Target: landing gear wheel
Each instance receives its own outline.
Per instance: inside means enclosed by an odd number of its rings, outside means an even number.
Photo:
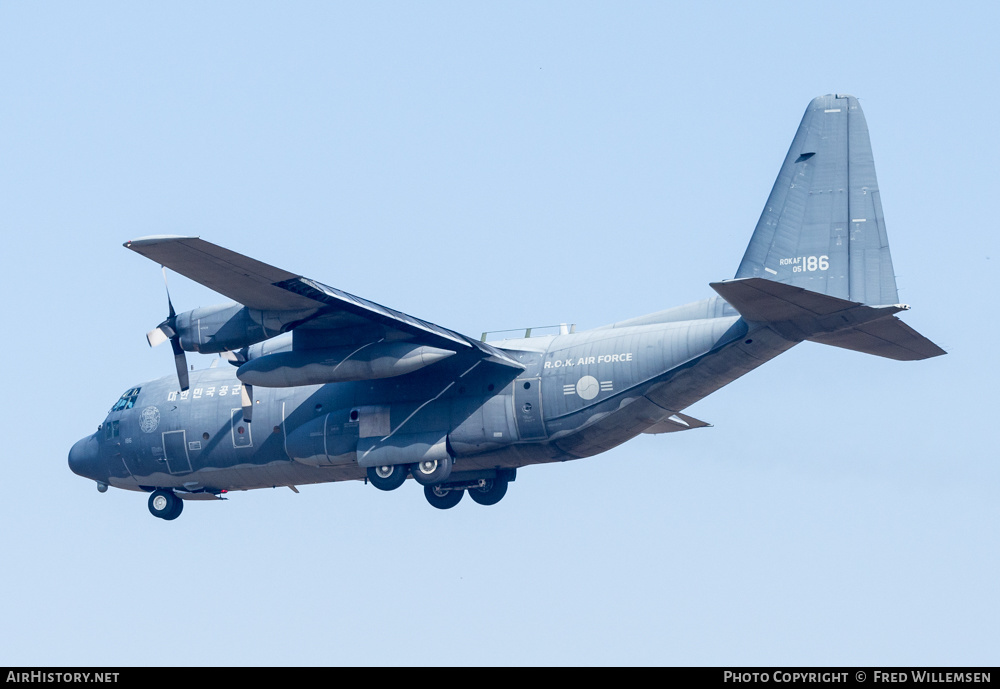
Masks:
[[[172,520],[179,516],[183,508],[182,501],[171,491],[159,489],[151,493],[148,503],[149,510],[153,516],[167,520]]]
[[[470,496],[477,504],[484,505],[493,505],[497,503],[505,496],[508,485],[507,478],[485,479],[485,486],[469,488],[468,492]]]
[[[422,485],[427,486],[443,483],[450,476],[453,464],[453,460],[450,456],[442,460],[427,460],[411,465],[411,472],[415,480]]]
[[[465,491],[461,489],[449,489],[438,486],[425,486],[424,491],[425,497],[432,506],[439,509],[449,509],[458,504],[461,500]]]
[[[174,509],[167,515],[163,517],[166,520],[173,520],[180,516],[184,506],[184,500],[174,495],[175,503]]]
[[[394,490],[400,487],[405,481],[407,474],[407,467],[404,465],[381,465],[383,466],[367,467],[367,475],[369,482],[379,490],[388,491]]]

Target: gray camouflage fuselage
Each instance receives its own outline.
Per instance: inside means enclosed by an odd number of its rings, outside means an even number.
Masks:
[[[257,388],[253,423],[244,423],[240,400],[240,382],[230,366],[192,371],[189,391],[179,392],[173,376],[142,384],[132,408],[111,412],[95,435],[81,442],[97,442],[100,460],[89,477],[119,488],[145,491],[155,486],[212,494],[222,491],[365,479],[363,447],[367,438],[398,439],[395,449],[410,446],[414,439],[444,439],[455,458],[454,474],[477,469],[514,468],[537,463],[582,458],[605,451],[665,421],[663,432],[690,428],[676,413],[795,344],[765,329],[752,330],[723,299],[713,299],[586,332],[493,342],[526,366],[521,374],[459,355],[407,375],[388,379],[285,388]]]

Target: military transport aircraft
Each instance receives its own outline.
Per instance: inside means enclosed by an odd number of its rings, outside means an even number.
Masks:
[[[710,284],[719,296],[581,332],[563,326],[558,334],[497,340],[474,339],[193,237],[155,236],[127,242],[124,246],[238,302],[176,313],[168,295],[168,317],[147,335],[150,346],[171,342],[177,374],[134,386],[121,395],[95,433],[77,442],[68,454],[71,471],[95,481],[102,493],[110,486],[149,493],[148,508],[157,518],[176,519],[185,500],[220,499],[228,491],[362,479],[383,491],[398,489],[412,476],[434,508],[453,508],[465,494],[483,506],[499,502],[521,466],[597,455],[642,433],[670,433],[709,425],[683,413],[689,406],[805,339],[898,360],[919,360],[946,353],[894,316],[909,307],[899,304],[866,122],[855,97],[840,94],[818,97],[809,104],[734,279]],[[219,353],[232,363],[189,372],[184,352]]]

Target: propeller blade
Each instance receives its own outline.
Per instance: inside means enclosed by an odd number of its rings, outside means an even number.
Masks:
[[[157,327],[147,333],[146,337],[150,347],[155,347],[169,339],[169,336],[164,331],[163,327]]]
[[[161,266],[164,281],[165,289],[167,294],[168,302],[168,308],[169,318],[174,318],[176,314],[170,297],[169,291],[169,287],[167,281],[167,277],[166,270],[165,266]]]
[[[252,385],[243,384],[241,388],[241,395],[243,419],[248,423],[251,423],[252,419],[253,399],[253,392]]]
[[[175,337],[170,339],[173,350],[179,385],[182,392],[189,388],[189,377],[185,354],[179,343],[179,338]]]
[[[176,313],[170,296],[165,265],[161,266],[168,303],[168,318],[146,334],[147,340],[151,347],[157,346],[165,341],[169,340],[172,346],[179,385],[181,391],[189,390],[189,376],[185,353],[180,343],[176,328]]]

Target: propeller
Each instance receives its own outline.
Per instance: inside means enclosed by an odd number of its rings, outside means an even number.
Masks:
[[[176,313],[171,300],[168,287],[165,267],[163,267],[164,282],[168,300],[168,318],[155,328],[147,333],[147,340],[152,348],[169,340],[172,346],[179,384],[181,392],[189,389],[189,377],[185,353],[181,346],[176,328]]]

